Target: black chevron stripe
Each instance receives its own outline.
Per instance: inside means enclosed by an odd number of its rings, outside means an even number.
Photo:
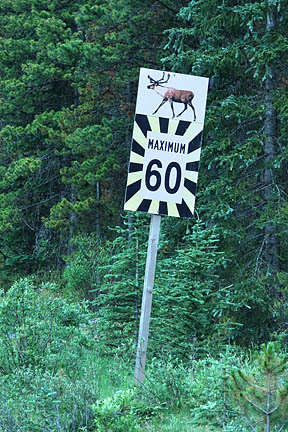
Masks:
[[[162,215],[168,215],[168,209],[167,202],[164,202],[160,201],[159,206],[159,214]]]
[[[190,218],[194,216],[193,215],[191,211],[184,200],[183,198],[181,204],[176,204],[179,214],[180,217]]]
[[[186,164],[186,170],[189,171],[194,171],[198,172],[199,170],[199,161],[193,161],[195,162],[190,162]]]
[[[144,148],[134,139],[132,141],[131,151],[132,151],[137,154],[141,156],[144,156],[145,152]]]
[[[184,183],[184,187],[186,187],[194,196],[196,195],[197,185],[197,184],[190,180],[186,178],[185,177]]]
[[[159,119],[160,127],[160,132],[163,133],[168,133],[169,119],[160,117]]]
[[[136,163],[130,162],[129,167],[129,173],[138,172],[143,170],[143,164]]]
[[[189,142],[188,150],[188,154],[196,150],[201,147],[202,140],[202,136],[203,132],[202,130],[193,140]]]
[[[175,134],[178,135],[183,136],[188,128],[190,126],[191,122],[181,120],[181,122],[180,120]]]
[[[147,136],[147,131],[151,131],[151,129],[150,124],[146,115],[138,114],[135,115],[135,120],[137,124],[143,133],[146,138]]]
[[[135,194],[140,190],[141,184],[141,179],[137,181],[128,186],[127,185],[126,194],[125,202],[126,202]]]
[[[144,199],[143,200],[137,209],[137,211],[148,212],[149,210],[149,208],[152,202],[152,200]]]

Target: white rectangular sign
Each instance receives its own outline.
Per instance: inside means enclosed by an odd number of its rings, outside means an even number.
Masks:
[[[166,72],[142,68],[140,74],[130,158],[128,177],[124,209],[178,217],[193,217],[195,197],[197,182],[208,85],[208,78],[180,74],[172,72]]]
[[[196,121],[204,125],[205,112],[209,78],[202,77],[150,69],[142,68],[140,70],[136,107],[136,113],[140,114],[153,115],[166,118],[177,118],[187,121]]]

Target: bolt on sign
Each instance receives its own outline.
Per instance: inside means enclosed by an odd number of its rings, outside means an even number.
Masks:
[[[139,81],[129,167],[124,210],[146,212],[152,214],[189,218],[193,216],[197,183],[208,86],[208,78],[141,68]]]

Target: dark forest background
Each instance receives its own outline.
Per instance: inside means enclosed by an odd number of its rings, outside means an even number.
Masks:
[[[39,296],[48,296],[62,301],[86,302],[94,320],[94,336],[105,354],[133,352],[137,338],[150,216],[136,213],[124,213],[123,207],[139,71],[143,67],[209,77],[209,89],[194,219],[162,218],[149,347],[151,356],[172,356],[185,361],[192,357],[201,359],[205,354],[218,355],[229,346],[249,348],[274,340],[287,345],[288,309],[288,192],[287,182],[288,94],[287,0],[246,1],[242,0],[69,0],[0,0],[0,283],[3,301],[23,288],[19,280],[33,285]]]

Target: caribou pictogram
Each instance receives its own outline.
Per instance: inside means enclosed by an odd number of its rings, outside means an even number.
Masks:
[[[192,105],[192,101],[194,97],[194,92],[187,90],[180,90],[170,87],[162,86],[169,81],[170,73],[165,80],[165,73],[164,71],[161,79],[157,80],[153,79],[149,74],[148,77],[151,83],[146,87],[153,90],[163,98],[160,104],[157,109],[153,113],[153,115],[156,114],[160,107],[168,101],[169,101],[173,115],[173,119],[175,116],[174,108],[173,106],[173,102],[180,103],[184,103],[184,109],[176,116],[178,117],[183,114],[183,112],[187,110],[187,106],[191,107],[193,111],[194,115],[194,121],[196,121],[196,115],[194,106]],[[162,87],[167,90],[164,92],[160,92],[157,88]]]

